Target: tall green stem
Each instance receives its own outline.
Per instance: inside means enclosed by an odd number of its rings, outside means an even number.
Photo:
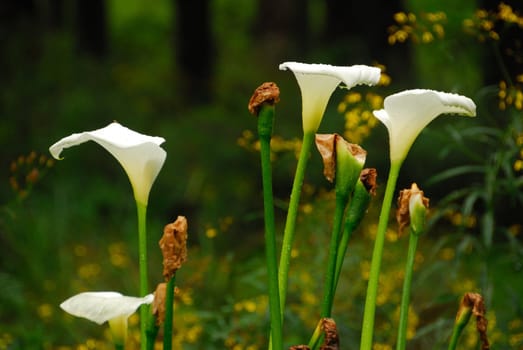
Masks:
[[[399,321],[397,345],[396,350],[404,350],[406,347],[406,343],[408,319],[408,312],[410,301],[410,295],[415,257],[419,237],[419,233],[415,233],[411,231],[410,233],[408,251],[406,264],[401,303],[400,310],[400,317]]]
[[[174,297],[175,281],[175,275],[168,281],[166,289],[165,310],[164,332],[163,345],[163,350],[172,350],[172,342],[173,320]]]
[[[264,206],[265,234],[266,259],[268,278],[270,315],[271,323],[271,329],[270,333],[271,337],[269,349],[283,350],[282,322],[278,281],[277,260],[275,230],[274,208],[272,186],[272,171],[270,155],[270,143],[272,132],[272,127],[274,110],[274,106],[263,106],[260,111],[258,118],[258,129],[260,141],[260,147],[262,174]]]
[[[298,211],[301,192],[303,182],[311,148],[314,142],[316,132],[310,131],[303,134],[302,146],[299,157],[291,193],[288,211],[285,225],[278,274],[279,272],[280,304],[280,308],[282,320],[284,315],[286,297],[288,280],[288,275],[290,264],[291,252],[294,239],[296,222]]]
[[[347,196],[336,193],[336,205],[329,251],[328,260],[328,264],[324,288],[324,297],[322,307],[321,318],[327,317],[331,317],[332,308],[335,290],[333,286],[335,279],[338,248],[341,237],[341,229],[345,210],[347,203]]]
[[[140,288],[140,296],[142,297],[148,294],[148,282],[147,259],[147,244],[146,221],[147,205],[136,201],[137,206],[139,246],[139,266]],[[140,307],[141,344],[141,350],[147,350],[147,321],[150,307],[146,303]]]
[[[375,317],[376,302],[379,278],[385,238],[393,197],[402,161],[399,162],[392,162],[388,177],[386,188],[382,205],[378,226],[371,263],[370,273],[366,297],[363,320],[360,350],[372,350],[373,332]]]

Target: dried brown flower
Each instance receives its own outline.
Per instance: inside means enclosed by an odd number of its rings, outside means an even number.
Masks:
[[[316,145],[320,154],[322,157],[324,165],[324,175],[328,181],[332,183],[335,177],[336,161],[336,146],[335,148],[337,134],[316,134],[315,139]]]
[[[471,293],[469,292],[464,295],[461,301],[459,309],[457,314],[456,319],[459,320],[463,313],[471,311],[476,318],[476,328],[480,337],[481,343],[481,350],[489,350],[490,347],[487,335],[487,328],[488,322],[486,318],[486,310],[483,298],[480,294],[476,293]]]
[[[152,312],[155,317],[157,326],[163,324],[165,317],[165,309],[166,291],[167,283],[159,283],[154,293],[154,299],[152,305]]]
[[[187,259],[187,249],[186,245],[187,237],[187,222],[186,218],[179,215],[175,222],[168,224],[165,226],[163,235],[159,242],[159,244],[163,257],[163,275],[166,281],[170,280],[174,276],[176,272]]]
[[[256,89],[253,94],[248,104],[248,109],[251,114],[258,116],[259,110],[264,103],[266,103],[270,105],[274,105],[280,101],[279,96],[280,92],[278,86],[273,82],[265,82]]]
[[[316,134],[315,139],[316,145],[320,154],[322,157],[324,165],[324,175],[328,181],[332,183],[335,179],[336,165],[336,151],[337,143],[341,142],[354,157],[364,162],[366,155],[366,151],[359,145],[347,142],[343,137],[335,133],[333,134]]]
[[[320,350],[339,350],[339,338],[335,321],[331,318],[325,318],[321,319],[321,328],[325,334],[324,343],[320,346]],[[310,347],[306,345],[296,345],[290,347],[289,350],[310,350]]]
[[[374,168],[363,168],[360,175],[360,180],[371,195],[375,195],[376,194],[377,182],[376,183],[377,175],[377,170]]]
[[[423,205],[428,208],[429,204],[429,199],[423,196],[423,192],[418,187],[416,183],[413,183],[410,189],[405,189],[400,191],[398,199],[398,208],[396,212],[396,218],[399,225],[399,235],[401,235],[405,227],[409,226],[410,222],[410,214],[409,205],[411,196],[415,194],[420,194],[422,199]]]
[[[331,318],[324,318],[322,321],[322,327],[325,334],[325,339],[323,344],[321,345],[320,350],[339,350],[339,338],[335,321]]]

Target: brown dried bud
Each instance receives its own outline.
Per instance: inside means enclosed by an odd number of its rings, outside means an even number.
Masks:
[[[152,305],[152,312],[155,317],[157,326],[163,324],[165,317],[165,309],[166,291],[167,283],[159,283],[154,293],[154,299]]]
[[[316,134],[315,139],[316,145],[320,154],[322,157],[324,165],[324,175],[328,181],[332,183],[335,177],[336,161],[336,146],[335,148],[337,134]]]
[[[294,345],[296,346],[292,346],[288,349],[291,350],[310,350],[310,347],[306,345]]]
[[[163,235],[159,242],[159,244],[163,257],[163,275],[166,281],[170,280],[174,276],[176,272],[187,259],[187,249],[186,245],[187,237],[187,222],[186,218],[179,215],[175,222],[168,224],[165,226]]]
[[[377,175],[377,170],[374,168],[366,168],[361,170],[360,179],[364,186],[371,195],[375,195],[376,194],[377,182],[376,183]]]
[[[255,90],[248,104],[248,109],[251,114],[258,116],[261,106],[265,103],[270,105],[274,105],[280,101],[279,97],[280,93],[278,86],[273,82],[265,82]]]
[[[324,333],[325,331],[325,336],[324,343],[321,345],[320,350],[339,350],[339,338],[335,321],[331,318],[322,318],[322,326]]]
[[[488,322],[486,318],[486,310],[483,298],[480,294],[476,293],[466,293],[463,297],[461,301],[460,306],[456,318],[457,321],[460,321],[461,316],[465,313],[471,312],[476,318],[476,328],[480,337],[481,343],[481,350],[489,350],[490,347],[487,335],[487,328]]]
[[[342,142],[341,146],[346,148],[353,156],[361,162],[364,162],[367,152],[359,145],[347,142],[343,137],[335,133],[333,134],[316,134],[315,139],[316,145],[319,152],[322,157],[324,165],[324,175],[328,181],[332,183],[335,178],[337,155],[336,153],[337,143]]]
[[[423,204],[427,209],[429,205],[429,199],[423,196],[424,193],[418,187],[414,182],[409,189],[405,189],[400,191],[398,199],[398,208],[396,212],[396,217],[399,227],[399,235],[401,235],[405,227],[409,226],[410,222],[410,201],[411,197],[415,194],[420,194],[422,199]]]

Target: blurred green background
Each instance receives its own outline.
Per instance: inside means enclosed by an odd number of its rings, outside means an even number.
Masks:
[[[440,117],[421,133],[401,171],[398,190],[415,181],[431,200],[431,230],[421,241],[414,279],[409,349],[445,349],[459,301],[465,291],[481,292],[487,303],[491,342],[496,349],[523,348],[523,251],[521,245],[523,201],[522,37],[522,2],[510,1],[511,13],[497,1],[282,0],[246,1],[220,0],[74,0],[4,0],[0,5],[0,179],[1,214],[0,219],[0,349],[109,349],[107,329],[67,315],[57,306],[68,297],[86,290],[112,290],[136,296],[138,283],[136,219],[132,191],[124,172],[109,154],[92,142],[64,152],[65,161],[49,163],[48,146],[73,132],[98,129],[115,120],[136,131],[166,138],[167,160],[152,190],[148,213],[150,284],[161,282],[161,256],[157,246],[164,225],[185,214],[189,222],[189,262],[179,271],[174,343],[182,349],[261,349],[266,347],[268,325],[264,257],[260,166],[254,138],[256,122],[246,109],[253,90],[265,81],[275,81],[282,91],[274,129],[281,146],[274,159],[274,185],[279,229],[283,221],[294,171],[296,139],[301,137],[301,98],[292,73],[279,71],[278,64],[292,60],[310,63],[383,65],[391,83],[371,89],[358,87],[355,91],[365,97],[371,90],[382,97],[407,88],[427,88],[459,93],[471,97],[479,107],[477,119]],[[291,276],[285,331],[287,345],[306,343],[317,321],[333,205],[331,186],[323,178],[319,155],[313,152],[308,170]],[[343,349],[357,348],[367,276],[380,199],[388,167],[388,149],[386,129],[377,124],[360,142],[369,153],[366,166],[378,168],[380,189],[370,211],[351,244],[334,308]],[[407,238],[397,236],[395,223],[391,223],[380,290],[375,349],[393,349]],[[347,91],[339,88],[333,95],[319,132],[350,133],[345,112]],[[462,349],[477,349],[474,327],[470,325],[462,342]],[[131,335],[136,337],[137,321],[131,318]]]

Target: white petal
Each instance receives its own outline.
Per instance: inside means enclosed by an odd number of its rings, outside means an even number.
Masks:
[[[457,114],[467,116],[475,116],[476,112],[476,107],[473,101],[467,97],[459,95],[431,90],[415,89],[417,90],[408,90],[386,97],[384,103],[384,109],[376,111],[374,111],[374,115],[387,127],[390,140],[390,152],[392,161],[400,161],[405,158],[411,146],[419,134],[433,119],[442,114]]]
[[[342,82],[349,88],[359,84],[375,85],[379,80],[380,76],[380,68],[358,65],[342,67],[323,64],[308,64],[296,62],[284,62],[278,67],[283,70],[289,69],[294,73],[301,91],[302,99],[303,128],[304,132],[311,131],[317,131],[320,124],[328,102],[335,88]]]
[[[115,122],[104,128],[96,130],[73,134],[60,140],[50,147],[50,152],[56,159],[60,159],[60,155],[63,149],[78,145],[88,141],[93,141],[98,143],[114,156],[119,162],[127,173],[134,191],[135,198],[143,204],[147,204],[149,193],[153,183],[162,167],[166,157],[166,152],[160,146],[165,140],[160,137],[155,137],[141,134],[127,128]]]
[[[141,298],[125,296],[116,292],[85,292],[76,295],[63,302],[60,306],[63,310],[74,316],[85,318],[102,325],[106,321],[119,317],[128,317],[135,312],[140,305],[145,304],[151,304],[154,298],[153,293]]]

